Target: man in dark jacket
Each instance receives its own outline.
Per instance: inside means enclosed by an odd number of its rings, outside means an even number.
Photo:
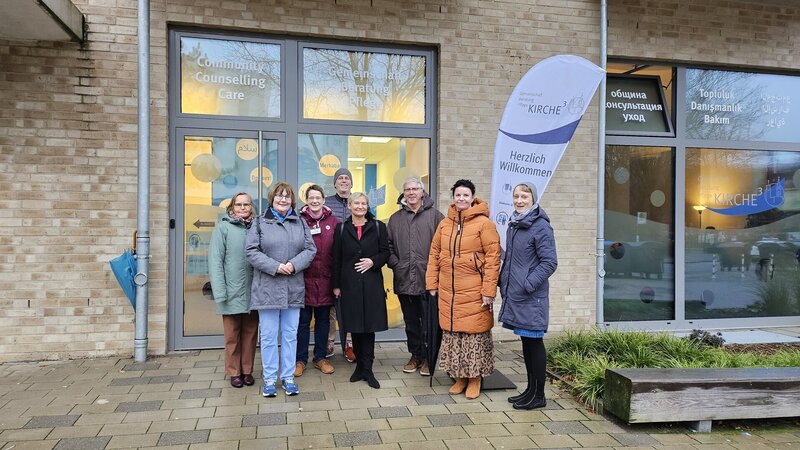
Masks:
[[[407,373],[412,373],[419,369],[422,376],[430,375],[423,342],[423,302],[425,298],[425,276],[431,243],[439,223],[445,216],[434,207],[434,201],[425,192],[423,183],[417,178],[409,178],[403,182],[403,193],[398,202],[402,207],[389,218],[388,227],[390,254],[388,264],[394,273],[393,281],[395,293],[398,295],[405,322],[408,349],[411,354],[409,361],[402,370]]]
[[[325,198],[325,206],[329,207],[337,221],[343,223],[352,215],[347,205],[353,185],[352,176],[351,172],[345,168],[340,168],[335,172],[333,177],[335,193]],[[333,356],[334,352],[334,344],[337,327],[336,309],[331,307],[330,314],[330,323],[327,350],[327,357]],[[342,345],[344,355],[347,361],[351,363],[355,361],[355,355],[352,349],[352,344],[349,333]]]

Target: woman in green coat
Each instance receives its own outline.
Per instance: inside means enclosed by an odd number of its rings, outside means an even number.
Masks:
[[[245,385],[250,386],[254,384],[253,371],[258,331],[258,313],[250,310],[251,287],[253,276],[253,269],[246,259],[244,250],[247,231],[254,216],[252,198],[246,193],[239,193],[233,196],[222,218],[212,234],[208,255],[208,264],[213,294],[216,305],[216,314],[222,315],[225,347],[225,374],[230,377],[230,385],[238,389]]]

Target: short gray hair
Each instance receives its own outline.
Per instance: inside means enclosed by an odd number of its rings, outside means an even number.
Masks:
[[[425,191],[425,188],[424,184],[419,178],[415,177],[410,177],[405,179],[402,186],[402,187],[404,191],[406,184],[413,182],[417,184],[421,190]]]
[[[353,202],[357,198],[363,197],[367,202],[367,206],[369,207],[369,199],[367,195],[365,193],[361,192],[353,192],[348,198],[348,206],[352,206]]]

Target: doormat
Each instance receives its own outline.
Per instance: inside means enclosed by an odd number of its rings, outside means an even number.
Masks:
[[[483,378],[481,390],[493,390],[516,389],[516,385],[507,377],[503,373],[496,369],[495,369],[491,375]]]

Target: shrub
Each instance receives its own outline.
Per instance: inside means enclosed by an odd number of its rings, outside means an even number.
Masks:
[[[688,340],[705,345],[716,347],[720,347],[724,344],[725,340],[720,333],[712,334],[707,331],[702,330],[698,329],[694,329],[691,333],[687,338]]]

